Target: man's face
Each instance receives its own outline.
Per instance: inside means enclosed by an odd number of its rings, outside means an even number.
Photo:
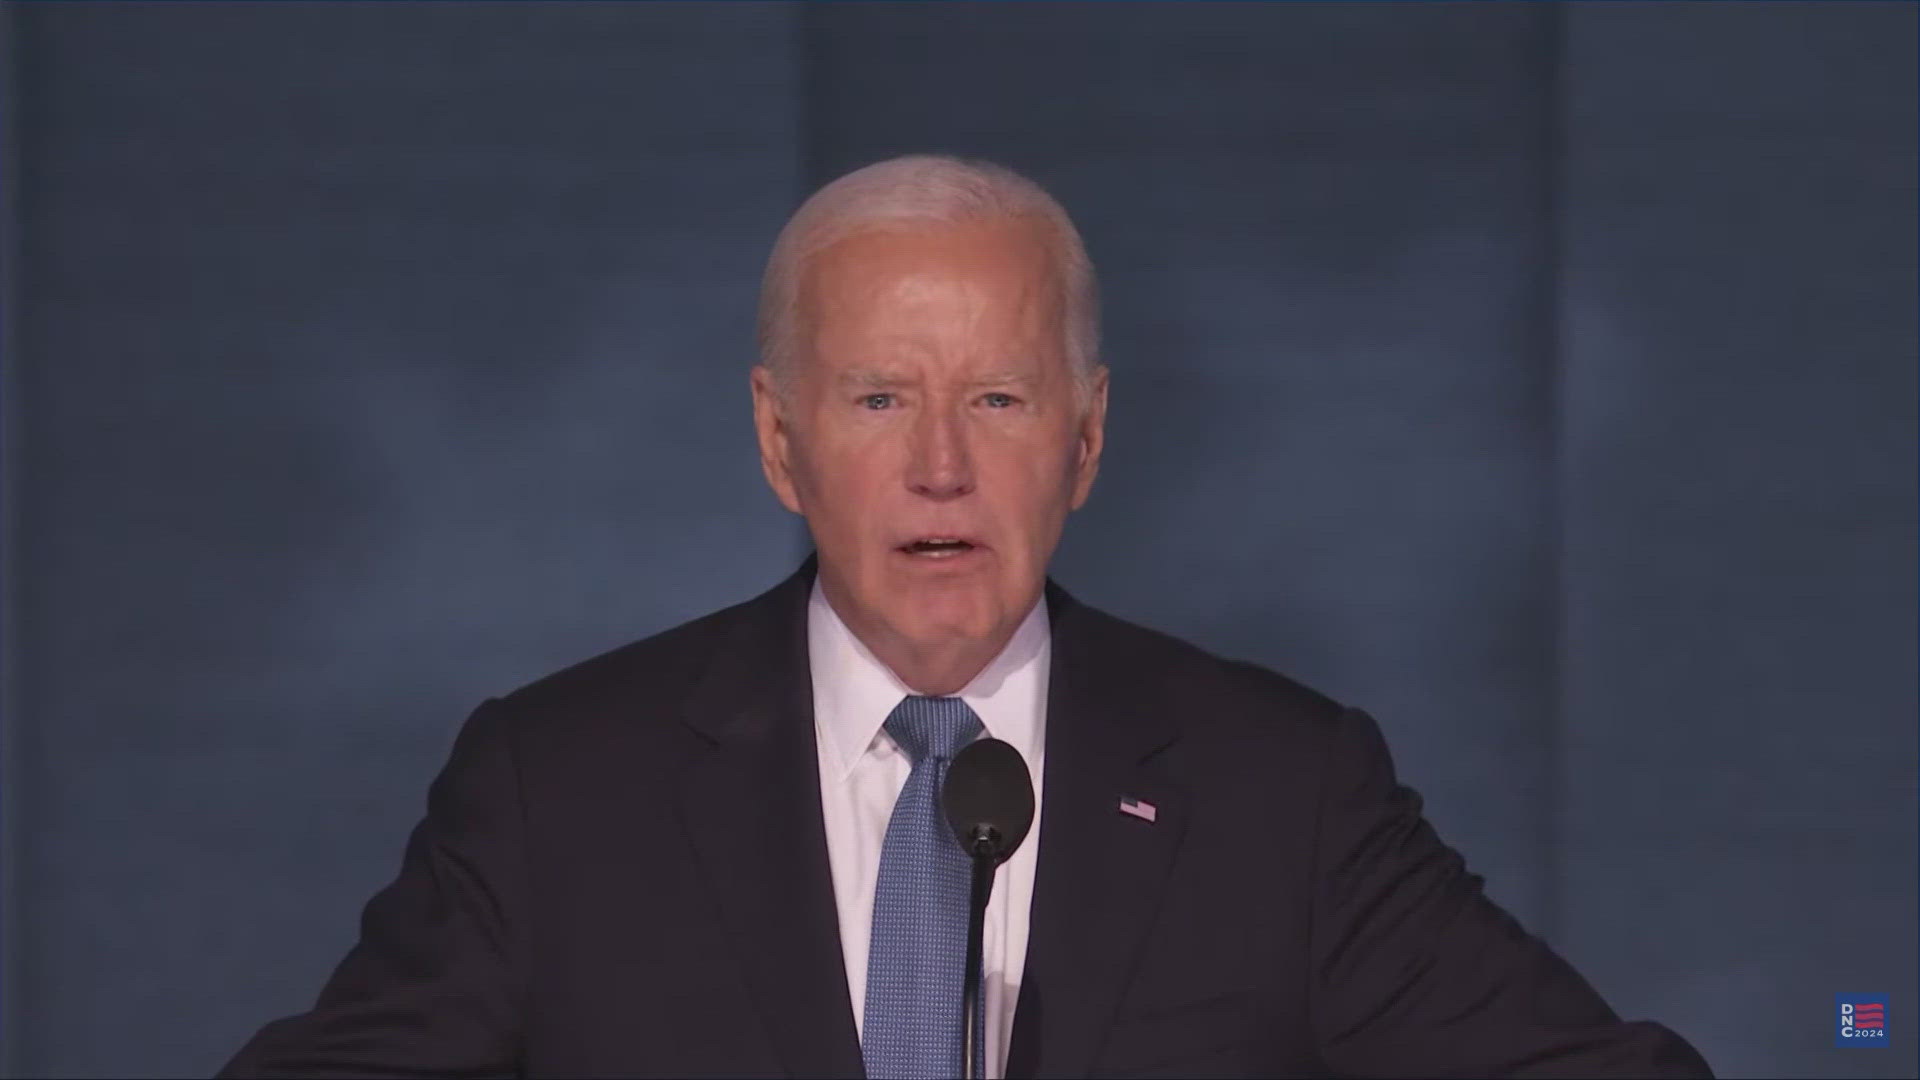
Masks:
[[[1065,298],[1046,247],[1029,221],[1001,220],[854,235],[817,254],[800,286],[799,355],[786,409],[779,409],[769,371],[754,370],[756,424],[768,479],[786,507],[805,516],[819,554],[823,589],[856,633],[908,648],[949,648],[1002,643],[1036,601],[1067,514],[1084,502],[1098,468],[1105,403],[1104,373],[1081,408],[1063,341]]]

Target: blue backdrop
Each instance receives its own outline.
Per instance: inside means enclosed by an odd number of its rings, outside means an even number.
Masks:
[[[1916,1071],[1916,8],[1910,5],[289,5],[14,5],[0,10],[7,54],[5,255],[4,1064],[13,1075],[208,1074],[264,1019],[304,1008],[352,938],[359,905],[388,878],[458,723],[482,697],[760,591],[798,563],[805,535],[760,480],[745,393],[757,273],[783,218],[817,182],[890,153],[941,149],[1000,159],[1048,184],[1077,216],[1104,277],[1113,393],[1108,456],[1094,499],[1070,524],[1055,577],[1091,604],[1283,671],[1376,714],[1436,823],[1522,919],[1565,952],[1621,1011],[1676,1026],[1727,1076],[1912,1076]],[[1891,994],[1891,1048],[1833,1049],[1835,992]]]

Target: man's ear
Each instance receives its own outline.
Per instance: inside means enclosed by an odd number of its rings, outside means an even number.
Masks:
[[[750,380],[755,426],[763,471],[770,486],[783,505],[796,514],[803,513],[792,476],[790,430],[773,373],[763,363],[751,367]]]
[[[1086,502],[1097,473],[1104,442],[1104,425],[1108,388],[1108,370],[1103,364],[1095,372],[1088,398],[1077,429],[1074,486],[1071,508],[1077,510]]]

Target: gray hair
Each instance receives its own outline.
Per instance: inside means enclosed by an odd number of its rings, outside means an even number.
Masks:
[[[776,240],[765,271],[758,309],[759,362],[770,370],[784,397],[794,373],[799,331],[799,285],[810,260],[828,247],[855,234],[924,224],[937,225],[1013,217],[1035,218],[1041,224],[1057,270],[1062,274],[1066,307],[1063,343],[1083,407],[1099,366],[1099,319],[1097,282],[1080,236],[1063,207],[1038,184],[1001,165],[943,155],[910,155],[885,160],[847,174],[816,191],[791,217]]]

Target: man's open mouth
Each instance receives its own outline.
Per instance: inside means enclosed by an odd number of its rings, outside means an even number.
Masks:
[[[967,540],[956,538],[936,538],[917,539],[901,546],[898,550],[908,554],[932,558],[951,557],[974,549],[975,545]]]

